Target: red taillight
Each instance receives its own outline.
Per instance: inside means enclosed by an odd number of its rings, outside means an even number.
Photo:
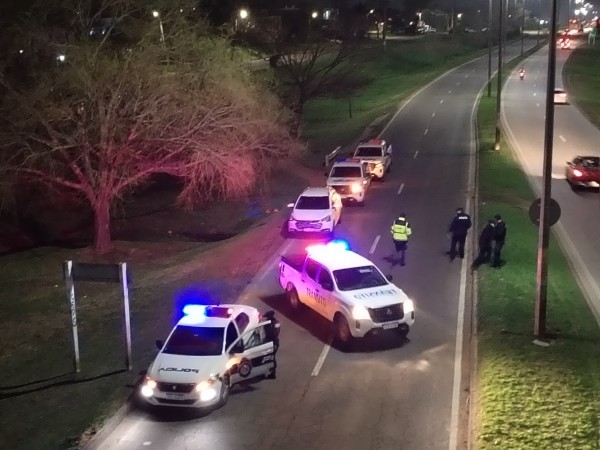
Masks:
[[[575,177],[579,177],[583,176],[583,173],[579,170],[575,169],[573,172],[573,173]]]

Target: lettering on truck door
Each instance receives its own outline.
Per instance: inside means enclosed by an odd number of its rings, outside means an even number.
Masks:
[[[318,312],[320,312],[319,296],[317,279],[318,279],[319,264],[310,258],[307,258],[305,269],[302,275],[302,283],[304,291],[305,303],[312,309]]]
[[[320,313],[331,321],[336,310],[335,291],[335,286],[332,277],[327,268],[321,266],[319,273],[319,294],[322,302]]]

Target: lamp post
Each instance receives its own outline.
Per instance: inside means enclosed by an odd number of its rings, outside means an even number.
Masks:
[[[493,19],[492,12],[493,12],[492,7],[492,0],[489,0],[488,13],[488,97],[491,97],[491,85],[492,63],[492,17]]]
[[[241,10],[240,8],[238,15],[235,20],[235,30],[237,33],[238,29],[238,16],[241,20],[245,20],[248,18],[249,14],[248,10],[242,8]]]
[[[153,17],[158,19],[159,21],[159,25],[161,36],[161,41],[163,45],[166,57],[167,62],[169,61],[169,57],[167,49],[166,44],[164,33],[164,30],[162,20],[159,11],[153,9],[152,13]]]
[[[503,0],[500,0],[499,28],[498,47],[498,60],[497,83],[496,125],[495,136],[495,142],[494,149],[498,151],[500,148],[500,120],[501,102],[502,80],[502,62],[503,40],[503,27],[504,5]]]
[[[524,52],[524,34],[525,14],[525,0],[522,0],[522,12],[521,31],[521,56],[523,56]]]

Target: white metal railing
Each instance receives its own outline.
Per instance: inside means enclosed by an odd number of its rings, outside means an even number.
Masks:
[[[336,157],[339,153],[341,149],[341,146],[338,146],[337,148],[330,153],[326,155],[325,156],[325,167],[328,167],[332,159]]]

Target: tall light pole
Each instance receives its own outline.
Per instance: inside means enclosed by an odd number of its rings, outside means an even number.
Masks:
[[[521,31],[521,56],[523,56],[524,52],[524,34],[525,14],[525,0],[522,0],[522,12]]]
[[[500,120],[501,102],[502,80],[502,63],[503,41],[503,27],[504,5],[504,1],[500,0],[499,22],[498,51],[498,60],[497,83],[496,125],[495,136],[495,142],[494,149],[498,151],[500,148]]]
[[[537,262],[536,287],[534,328],[534,335],[540,339],[546,336],[546,316],[549,236],[550,232],[549,217],[549,208],[551,196],[553,139],[554,129],[554,98],[556,63],[557,4],[557,0],[552,0],[549,43],[546,97],[546,115],[544,145],[543,172],[543,188],[540,207],[539,232]]]
[[[493,15],[492,0],[489,0],[488,13],[488,97],[491,97],[491,86],[492,64],[492,23]]]
[[[154,18],[158,18],[159,22],[159,26],[161,35],[161,41],[163,44],[167,62],[169,61],[169,57],[167,49],[166,44],[163,25],[161,17],[159,11],[153,9],[152,14]]]

